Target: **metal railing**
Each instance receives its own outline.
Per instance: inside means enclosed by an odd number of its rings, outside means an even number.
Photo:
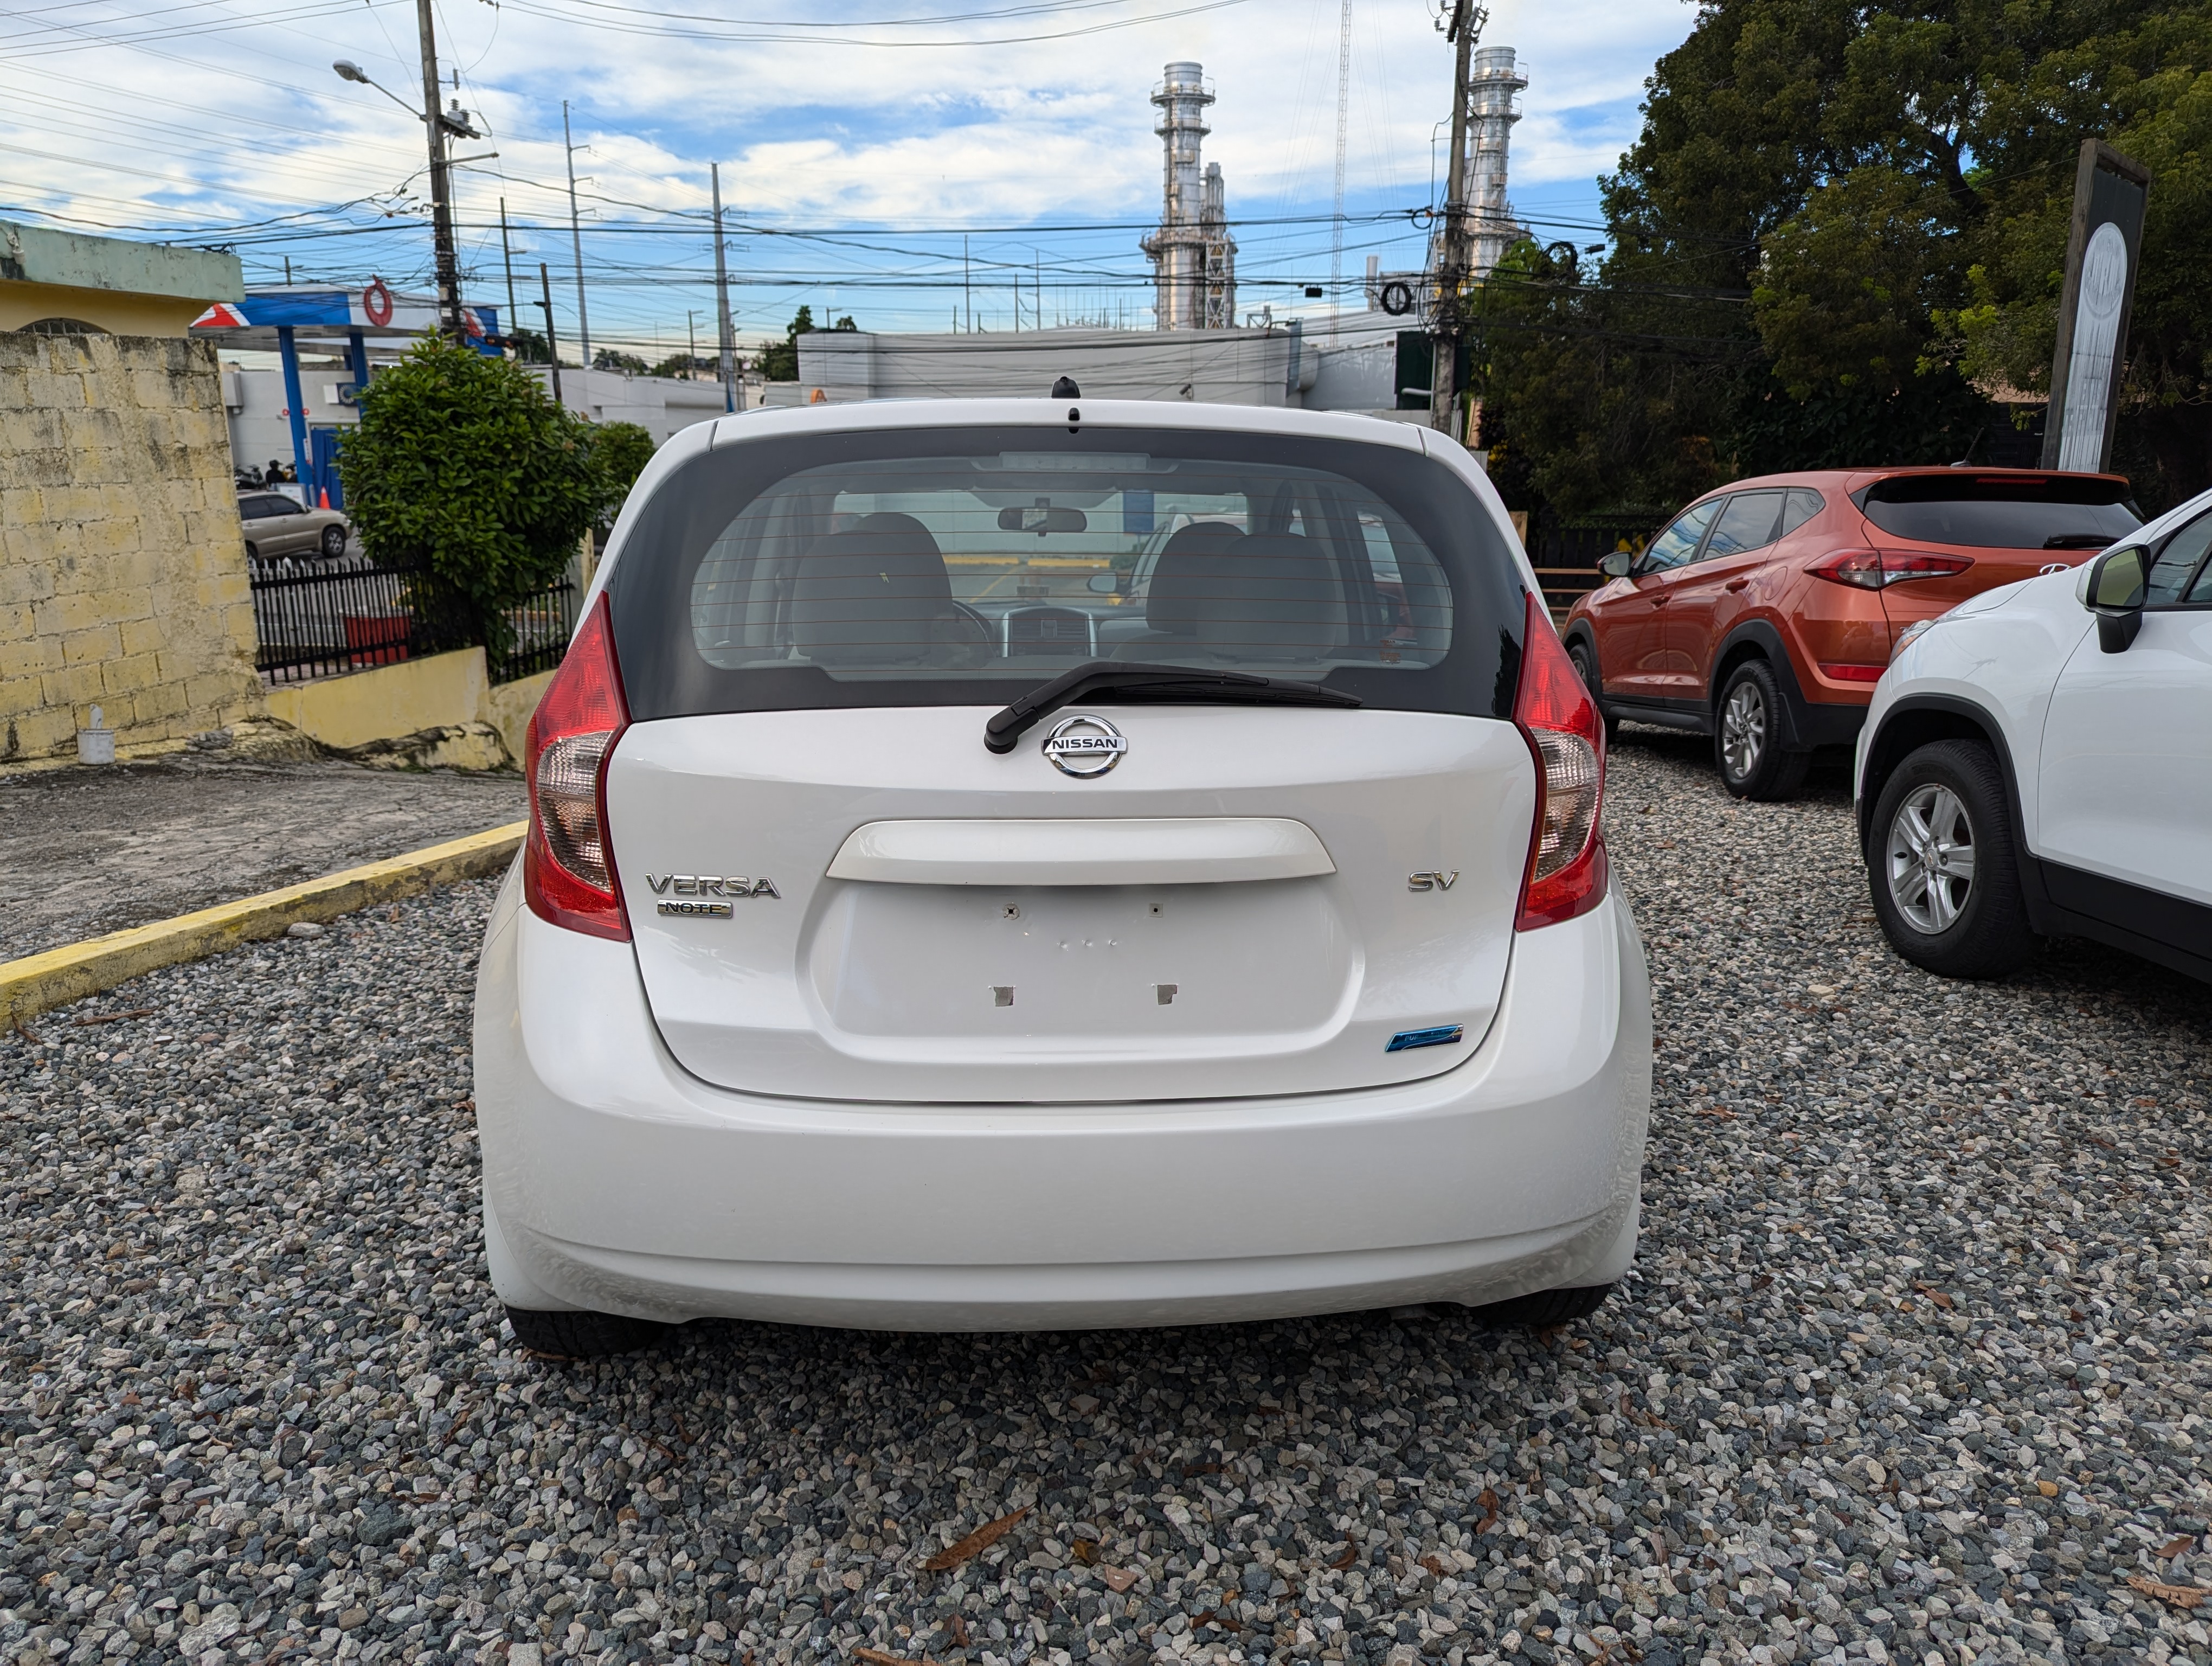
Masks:
[[[271,683],[302,682],[466,647],[473,634],[465,620],[431,616],[415,582],[422,569],[378,566],[362,556],[352,555],[332,560],[251,560],[249,579],[258,637],[257,669]],[[506,655],[487,654],[492,682],[503,684],[557,666],[574,627],[579,588],[571,574],[528,599],[510,614],[515,638]]]

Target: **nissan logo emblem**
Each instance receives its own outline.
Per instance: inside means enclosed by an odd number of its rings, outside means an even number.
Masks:
[[[1041,749],[1052,763],[1064,774],[1079,778],[1099,777],[1114,768],[1128,748],[1127,740],[1114,726],[1101,718],[1085,714],[1066,717],[1052,727]]]

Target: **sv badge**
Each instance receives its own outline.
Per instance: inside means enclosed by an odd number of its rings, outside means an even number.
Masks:
[[[1408,888],[1410,891],[1449,891],[1459,877],[1458,872],[1423,871],[1412,873],[1408,878]]]

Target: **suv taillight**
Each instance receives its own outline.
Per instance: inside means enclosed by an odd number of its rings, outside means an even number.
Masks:
[[[1598,709],[1561,642],[1540,597],[1529,597],[1514,716],[1537,762],[1538,802],[1534,829],[1516,921],[1516,931],[1569,921],[1598,906],[1607,888],[1609,866],[1600,827],[1605,761],[1603,725]]]
[[[1967,571],[1974,564],[1971,558],[1942,556],[1923,552],[1847,548],[1825,557],[1807,569],[1814,576],[1854,587],[1881,590],[1893,584],[1918,579],[1953,575]]]
[[[605,778],[608,760],[629,721],[617,671],[607,602],[602,594],[578,632],[528,726],[525,762],[531,815],[524,855],[524,890],[528,905],[539,917],[556,926],[623,942],[631,937],[606,831]]]

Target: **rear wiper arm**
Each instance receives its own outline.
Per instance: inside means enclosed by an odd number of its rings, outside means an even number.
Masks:
[[[1076,667],[1020,697],[987,721],[984,740],[988,750],[998,755],[1012,751],[1024,732],[1055,709],[1092,695],[1110,692],[1164,701],[1277,703],[1356,708],[1364,703],[1356,696],[1304,682],[1231,672],[1133,663],[1092,661]]]
[[[2046,538],[2042,545],[2045,550],[2101,549],[2114,540],[2102,534],[2075,533],[2072,534],[2057,534]]]

